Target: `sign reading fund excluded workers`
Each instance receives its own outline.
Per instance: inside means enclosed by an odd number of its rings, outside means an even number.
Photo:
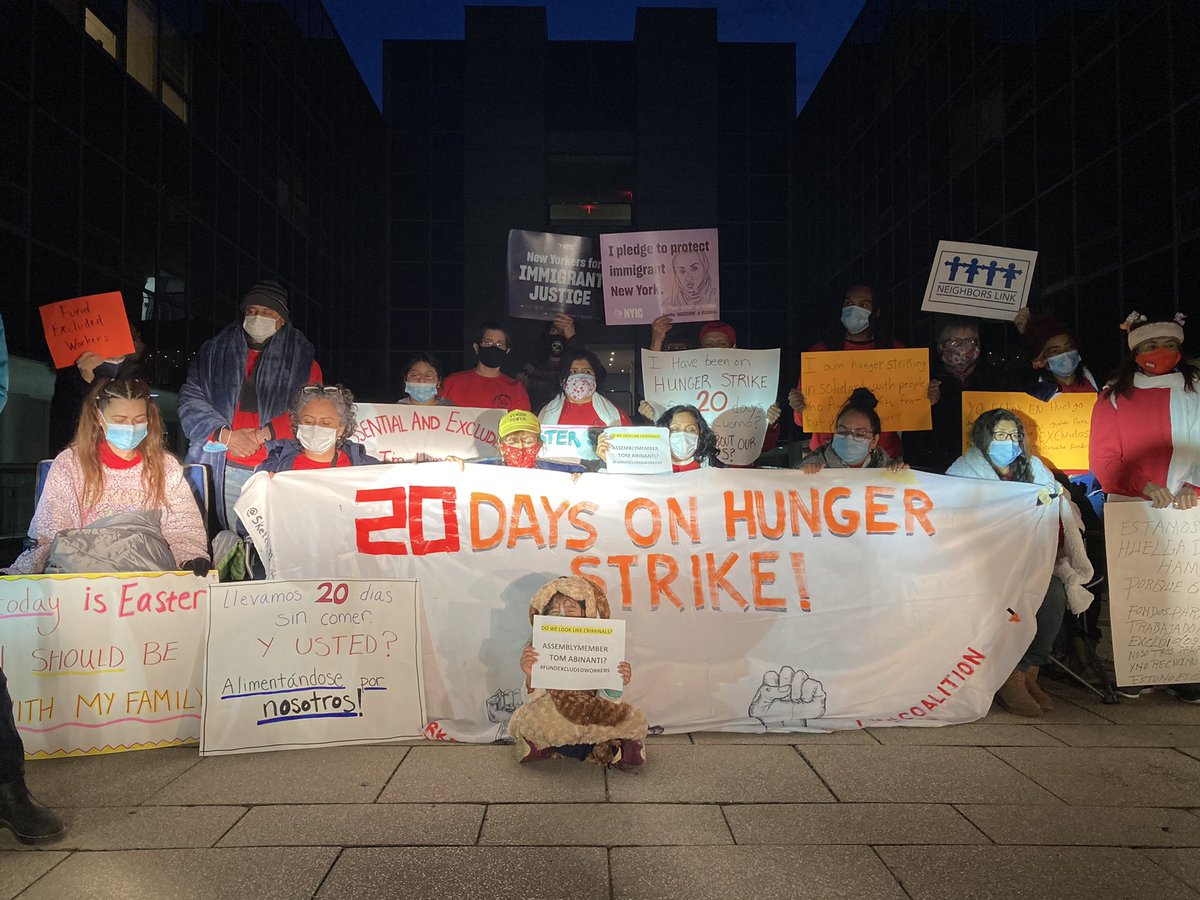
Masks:
[[[692,229],[688,230],[608,234],[600,235],[606,324],[614,325],[648,323],[664,313],[678,322],[712,321],[720,317],[718,238],[717,229]]]
[[[927,311],[1011,321],[1027,304],[1037,256],[1035,251],[944,241],[938,244],[921,309]]]
[[[601,300],[601,265],[596,240],[588,237],[517,230],[510,230],[508,238],[508,314],[515,318],[548,320],[563,312],[579,319],[598,319]]]

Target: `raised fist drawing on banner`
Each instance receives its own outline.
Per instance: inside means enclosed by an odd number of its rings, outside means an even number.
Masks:
[[[797,670],[785,665],[777,671],[769,670],[764,674],[763,680],[749,706],[748,715],[760,720],[767,729],[786,727],[806,727],[807,720],[821,718],[825,714],[827,698],[822,683],[811,677],[803,670]]]
[[[495,724],[506,723],[516,709],[521,703],[520,690],[512,690],[498,689],[495,693],[488,697],[486,701],[486,710],[489,721]]]

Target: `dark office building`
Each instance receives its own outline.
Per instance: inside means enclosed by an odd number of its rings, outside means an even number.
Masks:
[[[156,385],[177,388],[196,347],[237,316],[243,291],[261,278],[275,278],[289,286],[295,322],[312,340],[326,372],[353,385],[379,383],[385,375],[383,234],[386,145],[382,118],[319,0],[5,0],[0,5],[0,280],[10,353],[32,360],[48,360],[37,308],[45,302],[121,289],[130,318],[145,338]]]
[[[1038,250],[1032,308],[1055,312],[1080,330],[1084,350],[1098,374],[1109,372],[1124,347],[1116,325],[1133,309],[1149,313],[1196,310],[1200,287],[1200,4],[1188,0],[1161,2],[1009,0],[941,3],[869,0],[799,118],[796,128],[795,204],[799,301],[793,311],[794,326],[815,339],[808,312],[815,308],[830,322],[847,283],[873,281],[892,305],[900,334],[918,343],[930,339],[930,322],[918,312],[934,249],[942,238]],[[993,325],[984,338],[1012,358],[1020,349],[1010,326]]]
[[[443,354],[454,368],[479,319],[505,314],[506,235],[511,228],[593,236],[606,232],[719,227],[722,316],[737,328],[742,347],[778,346],[785,329],[788,300],[788,149],[795,108],[794,45],[718,43],[716,10],[639,9],[632,41],[584,42],[547,40],[545,9],[467,7],[464,41],[388,41],[384,49],[384,112],[391,135],[390,166],[389,258],[393,353],[427,349]],[[615,360],[627,386],[634,347],[648,341],[649,327],[584,325],[587,343]],[[517,322],[515,358],[526,354],[545,323]]]

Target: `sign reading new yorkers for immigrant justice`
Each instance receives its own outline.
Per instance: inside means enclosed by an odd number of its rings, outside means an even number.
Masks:
[[[1113,655],[1117,684],[1135,686],[1200,682],[1200,510],[1153,509],[1147,501],[1111,495],[1104,511]]]
[[[563,312],[579,319],[598,319],[602,306],[601,263],[597,241],[588,237],[517,230],[510,230],[508,238],[508,314],[515,318],[548,320]]]
[[[259,511],[271,536],[271,577],[306,580],[334,569],[354,579],[419,578],[427,636],[423,657],[430,737],[487,742],[505,735],[508,717],[525,690],[519,658],[529,638],[528,604],[535,590],[556,576],[576,573],[605,587],[614,616],[627,622],[626,657],[634,671],[624,697],[643,708],[651,724],[669,731],[712,730],[756,731],[850,729],[882,725],[963,723],[987,714],[993,695],[1029,647],[1057,548],[1058,508],[1038,505],[1038,486],[881,470],[827,470],[798,482],[793,471],[711,469],[659,476],[566,473],[475,465],[435,463],[290,473],[250,481],[241,500]]]
[[[7,678],[14,718],[28,757],[37,758],[91,755],[192,743],[199,739],[202,698],[203,621],[215,581],[180,573],[132,573],[128,574],[0,576],[0,666]]]

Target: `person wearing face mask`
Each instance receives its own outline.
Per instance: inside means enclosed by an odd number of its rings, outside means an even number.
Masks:
[[[584,350],[584,344],[575,327],[574,318],[564,313],[559,313],[547,325],[546,331],[539,339],[535,348],[533,359],[526,363],[516,378],[526,389],[531,402],[530,410],[541,409],[555,397],[561,389],[560,380],[560,371],[564,355],[570,351]]]
[[[454,373],[446,377],[443,384],[442,395],[451,405],[463,407],[531,410],[530,399],[523,384],[502,372],[501,368],[511,349],[510,336],[501,322],[487,321],[480,326],[477,339],[472,345],[477,361],[475,368]]]
[[[559,374],[560,392],[541,409],[538,418],[542,425],[601,427],[632,424],[629,416],[600,393],[607,375],[606,370],[597,357],[588,350],[567,351],[561,362]]]
[[[904,345],[892,338],[873,289],[869,285],[857,284],[847,290],[842,303],[839,326],[824,339],[810,347],[808,352],[850,350],[901,349]],[[788,399],[796,425],[803,428],[803,412],[807,405],[803,392],[803,379],[789,392]],[[890,457],[899,458],[904,454],[900,435],[895,432],[883,432],[878,443]],[[829,442],[832,436],[828,433],[813,433],[809,446],[814,451]]]
[[[245,483],[267,456],[266,442],[294,436],[287,406],[303,385],[323,382],[322,370],[315,360],[312,343],[291,324],[287,290],[273,280],[256,284],[241,300],[242,320],[231,324],[201,346],[193,360],[179,395],[179,418],[190,443],[186,462],[207,464],[211,469],[219,502],[215,505],[223,528],[232,529],[238,520],[233,508]]]
[[[1047,591],[1036,615],[1036,631],[1031,645],[996,695],[997,702],[1008,711],[1025,717],[1037,717],[1054,708],[1053,700],[1038,685],[1039,668],[1050,662],[1054,642],[1069,607],[1074,615],[1082,614],[1094,600],[1084,586],[1092,579],[1094,573],[1083,539],[1083,524],[1076,506],[1048,468],[1038,458],[1027,453],[1024,428],[1017,414],[1005,409],[992,409],[981,414],[972,425],[969,446],[965,453],[948,468],[946,475],[996,481],[1020,482],[1040,485],[1044,489],[1038,503],[1057,503],[1059,523],[1055,561]]]
[[[443,377],[443,371],[440,361],[429,353],[419,352],[412,355],[406,362],[404,366],[405,396],[396,402],[405,405],[438,406],[450,405],[449,401],[440,396]]]
[[[1090,466],[1106,492],[1145,499],[1155,508],[1195,509],[1200,488],[1200,365],[1183,359],[1184,315],[1178,314],[1170,321],[1153,321],[1134,311],[1121,326],[1127,333],[1128,353],[1111,382],[1102,391],[1092,412],[1089,452]],[[1200,703],[1200,684],[1174,684],[1167,691],[1187,703]],[[1133,700],[1146,688],[1118,686],[1117,692]]]
[[[257,470],[269,472],[316,470],[348,466],[376,464],[380,461],[368,455],[362,444],[348,440],[356,428],[356,410],[353,394],[340,385],[311,384],[301,389],[288,409],[295,438],[272,442],[266,459]]]
[[[501,417],[498,427],[497,447],[500,453],[499,458],[473,460],[474,463],[485,465],[501,465],[512,468],[533,468],[581,474],[586,469],[581,465],[538,458],[542,448],[541,425],[534,413],[527,410],[512,410]],[[464,460],[455,456],[447,456],[446,461],[458,463],[460,469],[464,468]]]
[[[50,403],[48,444],[50,456],[55,456],[73,440],[85,397],[100,378],[140,378],[149,381],[149,376],[142,362],[145,351],[145,345],[137,328],[131,325],[130,329],[135,349],[131,355],[103,358],[96,353],[88,351],[81,354],[74,365],[58,370],[56,374],[54,391]]]
[[[899,471],[909,467],[901,460],[892,459],[878,444],[882,431],[880,419],[876,411],[878,400],[870,390],[863,386],[855,389],[838,414],[833,438],[815,452],[804,458],[795,467],[807,474],[815,474],[825,468],[886,468],[891,471]]]
[[[697,409],[689,405],[678,405],[665,411],[655,423],[657,427],[668,429],[673,472],[679,472],[696,470],[706,467],[724,468],[724,464],[720,460],[716,435]]]
[[[112,515],[141,510],[157,510],[160,514],[160,531],[179,567],[208,572],[207,536],[198,506],[177,459],[164,447],[162,420],[147,383],[139,379],[102,379],[98,381],[86,399],[72,444],[54,458],[30,525],[26,549],[8,570],[8,574],[41,574],[46,565],[54,538],[61,530],[82,528]]]
[[[933,375],[928,392],[931,408],[931,430],[905,433],[905,459],[915,468],[941,474],[960,456],[962,446],[962,395],[964,391],[1001,391],[1007,389],[1005,376],[989,365],[982,352],[980,328],[977,319],[954,318],[946,321],[941,326],[931,359]]]
[[[1020,310],[1013,323],[1024,338],[1034,373],[1034,382],[1026,387],[1026,392],[1048,402],[1060,393],[1099,393],[1101,387],[1082,360],[1077,339],[1073,331],[1053,316],[1035,314],[1027,308]]]

